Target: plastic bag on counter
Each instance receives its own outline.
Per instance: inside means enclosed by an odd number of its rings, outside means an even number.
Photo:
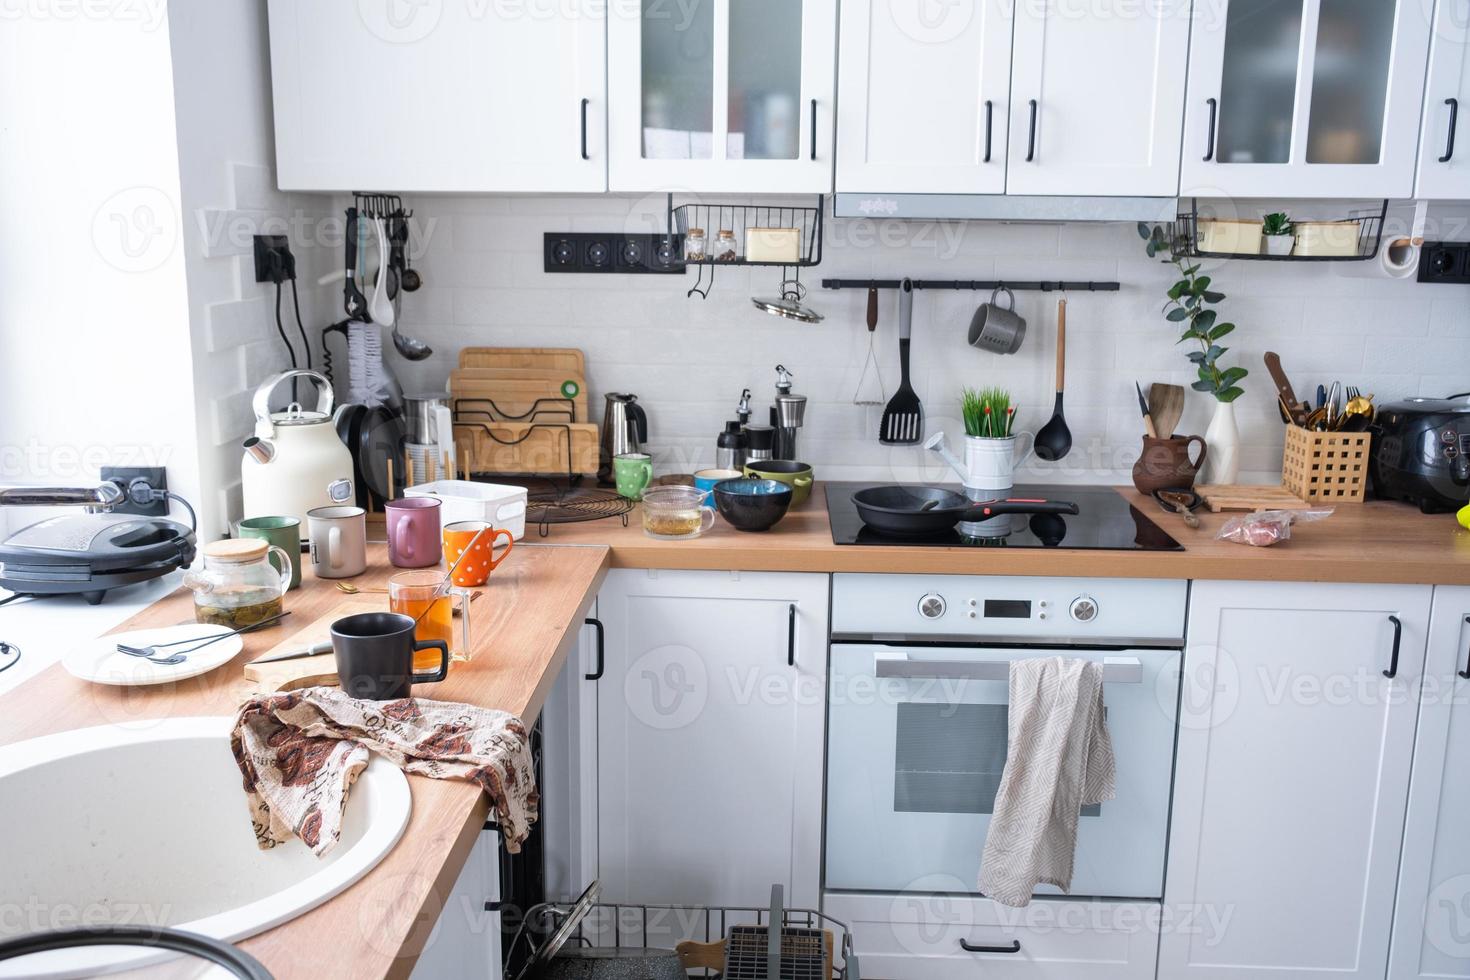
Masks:
[[[1217,539],[1258,547],[1270,546],[1290,538],[1292,525],[1296,523],[1313,522],[1326,518],[1334,512],[1333,508],[1297,510],[1266,510],[1228,519],[1217,534]]]

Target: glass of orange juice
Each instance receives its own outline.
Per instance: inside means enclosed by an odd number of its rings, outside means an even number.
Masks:
[[[444,573],[434,569],[419,569],[399,572],[388,580],[390,610],[416,619],[415,640],[441,640],[448,644],[452,661],[468,661],[471,657],[469,591],[451,586],[442,596],[434,597],[444,581]],[[414,670],[436,669],[438,655],[431,649],[415,653]],[[454,604],[457,600],[460,604],[461,620],[460,639],[456,642],[453,621]]]

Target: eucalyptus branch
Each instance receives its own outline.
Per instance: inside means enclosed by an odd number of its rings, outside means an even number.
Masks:
[[[1217,360],[1230,349],[1217,343],[1236,328],[1232,322],[1219,322],[1217,310],[1209,308],[1225,300],[1225,294],[1211,289],[1211,276],[1200,274],[1200,265],[1190,263],[1185,248],[1176,249],[1162,226],[1150,227],[1141,221],[1138,225],[1139,235],[1145,240],[1147,253],[1151,258],[1163,252],[1169,256],[1168,261],[1178,269],[1180,278],[1169,288],[1163,310],[1166,321],[1184,325],[1178,343],[1193,342],[1199,347],[1186,355],[1196,365],[1198,378],[1192,385],[1193,390],[1210,393],[1220,402],[1232,402],[1245,392],[1238,384],[1249,372],[1241,367],[1220,368]]]

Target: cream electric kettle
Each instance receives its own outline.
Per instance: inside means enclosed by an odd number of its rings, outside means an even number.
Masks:
[[[339,437],[332,412],[333,398],[331,383],[320,373],[308,370],[290,370],[267,379],[255,392],[253,403],[256,424],[254,436],[245,441],[242,463],[242,488],[244,517],[291,516],[300,519],[303,539],[307,536],[307,512],[314,508],[352,502],[354,498],[353,461],[350,452]],[[294,402],[283,412],[270,413],[269,398],[282,383],[300,377],[318,386],[316,410],[306,410]]]

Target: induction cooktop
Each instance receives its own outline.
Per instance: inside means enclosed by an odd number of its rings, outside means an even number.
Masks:
[[[1027,484],[1016,486],[1009,496],[1076,502],[1081,512],[1075,516],[1009,514],[974,524],[963,524],[942,534],[922,537],[901,537],[881,533],[864,524],[852,500],[852,493],[881,483],[840,482],[824,484],[833,542],[838,545],[929,547],[988,547],[1063,548],[1101,550],[1181,551],[1183,546],[1109,486]]]

